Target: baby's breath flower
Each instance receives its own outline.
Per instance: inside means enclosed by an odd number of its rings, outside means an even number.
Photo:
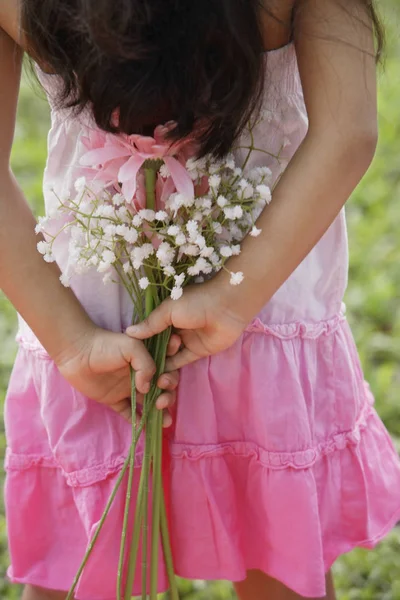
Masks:
[[[132,219],[132,224],[133,226],[138,228],[142,225],[143,221],[142,217],[138,214],[136,214]],[[125,210],[127,210],[126,208]]]
[[[215,222],[212,223],[212,226],[214,233],[219,235],[222,234],[223,229],[221,223],[215,221]]]
[[[86,186],[86,178],[84,177],[79,177],[75,182],[74,186],[76,191],[79,193],[83,192]]]
[[[223,208],[228,205],[228,201],[224,196],[220,195],[217,200],[217,203],[220,208]]]
[[[115,206],[121,206],[125,201],[125,200],[124,196],[120,193],[116,193],[112,198],[112,201]]]
[[[102,256],[102,260],[111,264],[115,262],[116,261],[116,257],[114,253],[110,250],[107,249],[103,251]]]
[[[62,273],[59,278],[60,280],[60,281],[64,287],[69,287],[71,278],[67,273]]]
[[[230,246],[222,246],[220,249],[220,253],[223,257],[227,258],[232,256],[232,250]]]
[[[254,237],[258,237],[261,234],[262,230],[257,228],[255,224],[250,232],[250,236]]]
[[[161,221],[167,221],[168,219],[168,215],[166,211],[160,210],[155,213],[155,216],[156,220]]]
[[[237,273],[231,272],[230,283],[230,284],[234,286],[239,285],[243,282],[244,278],[244,274],[241,272],[235,272]]]
[[[220,185],[221,181],[221,177],[219,175],[213,174],[209,179],[209,185],[212,190],[216,192],[218,189]]]
[[[149,287],[150,283],[149,279],[146,277],[142,277],[139,281],[139,286],[142,290],[146,290]]]
[[[182,297],[183,293],[183,291],[181,287],[173,287],[171,291],[171,299],[174,300],[178,300]]]
[[[235,256],[239,255],[241,253],[241,249],[240,245],[236,244],[237,245],[231,245],[232,255]]]
[[[262,199],[265,200],[268,205],[271,201],[272,197],[271,195],[271,191],[269,187],[265,185],[258,185],[256,189]]]
[[[176,272],[174,267],[170,265],[167,265],[167,266],[163,268],[163,271],[166,276],[174,276]]]
[[[167,230],[167,234],[171,236],[177,236],[181,231],[180,227],[177,225],[171,225]]]
[[[166,164],[164,163],[160,168],[159,172],[162,178],[163,177],[165,179],[169,177],[170,176],[170,172]]]
[[[214,248],[205,246],[201,251],[200,256],[204,258],[210,258],[214,251]]]
[[[172,264],[175,256],[175,252],[168,242],[163,242],[159,247],[156,253],[156,255],[162,266],[166,266]]]
[[[187,255],[188,256],[197,256],[201,253],[199,247],[193,244],[184,244],[186,245],[182,245],[180,249],[182,253]]]
[[[182,232],[178,234],[175,239],[175,242],[177,246],[181,246],[187,243],[187,239],[186,237]]]
[[[155,219],[155,211],[154,211],[150,209],[143,209],[139,211],[138,215],[140,216],[142,220],[144,220],[148,222],[153,222]]]
[[[175,286],[178,287],[182,287],[185,281],[185,274],[183,273],[179,274],[181,275],[176,275],[174,281],[175,279]]]

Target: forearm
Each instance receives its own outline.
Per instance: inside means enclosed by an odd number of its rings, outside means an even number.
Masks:
[[[308,254],[329,227],[369,166],[374,152],[374,137],[366,134],[364,140],[362,135],[349,140],[348,147],[339,141],[329,144],[315,136],[309,135],[299,149],[273,193],[272,203],[264,211],[256,225],[263,230],[258,238],[247,237],[242,244],[242,253],[227,263],[227,267],[233,271],[242,271],[245,276],[244,282],[236,288],[229,286],[227,274],[221,272],[217,278],[216,283],[221,286],[221,291],[229,296],[229,304],[247,320],[256,315]]]
[[[60,271],[55,263],[46,263],[35,247],[40,238],[35,234],[35,219],[11,173],[4,170],[0,175],[0,286],[17,310],[33,330],[42,344],[53,358],[60,356],[64,351],[78,340],[92,323],[72,291],[64,287],[59,281]]]

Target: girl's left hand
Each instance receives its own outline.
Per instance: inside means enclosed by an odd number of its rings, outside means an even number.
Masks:
[[[186,287],[182,297],[178,300],[168,299],[152,312],[148,318],[138,325],[129,327],[125,332],[131,337],[141,340],[149,338],[172,326],[180,337],[183,345],[182,349],[174,356],[168,357],[165,371],[170,372],[208,356],[216,354],[232,346],[241,335],[248,324],[245,319],[234,311],[229,305],[229,295],[225,295],[219,286],[212,281]]]

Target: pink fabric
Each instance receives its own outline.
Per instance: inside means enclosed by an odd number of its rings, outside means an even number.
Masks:
[[[247,569],[261,569],[303,596],[318,597],[325,595],[325,574],[337,556],[357,546],[373,547],[400,518],[400,461],[385,429],[374,410],[372,397],[364,378],[342,303],[347,281],[347,242],[345,218],[343,210],[320,242],[264,308],[235,345],[227,351],[182,369],[174,428],[165,440],[168,448],[164,480],[168,491],[170,526],[177,574],[190,578],[243,580]],[[10,382],[5,411],[8,444],[7,459],[6,506],[12,564],[9,573],[12,580],[67,591],[127,455],[131,427],[110,410],[79,394],[67,383],[22,318],[18,336],[20,348]],[[248,167],[267,165],[278,178],[307,133],[307,119],[293,45],[266,56],[267,86],[261,117],[252,134],[256,148]],[[52,111],[48,161],[44,178],[46,209],[51,212],[57,200],[51,188],[61,197],[68,196],[81,167],[80,162],[87,149],[85,138],[96,130],[89,114],[77,121],[68,112]],[[123,487],[78,588],[77,600],[115,600],[115,583],[123,510]],[[119,332],[132,321],[132,305],[121,286],[103,286],[100,274],[92,273],[74,279],[71,287],[96,324]],[[53,251],[62,269],[68,258],[68,237],[58,239]],[[251,139],[245,131],[235,154],[246,157]],[[50,92],[58,80],[43,78]],[[165,587],[165,573],[160,562],[160,586]],[[122,166],[121,157],[114,166]]]

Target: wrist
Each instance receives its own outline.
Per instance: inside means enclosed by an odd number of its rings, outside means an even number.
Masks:
[[[218,299],[219,304],[228,312],[234,314],[236,319],[243,323],[244,328],[255,318],[267,301],[260,293],[260,287],[259,282],[255,281],[244,273],[244,280],[238,285],[232,285],[230,281],[230,273],[222,270],[210,282],[213,286]]]
[[[80,355],[91,343],[98,327],[93,322],[85,312],[81,315],[76,315],[73,319],[64,321],[57,329],[53,337],[47,341],[46,349],[56,365],[60,368],[72,359]]]

